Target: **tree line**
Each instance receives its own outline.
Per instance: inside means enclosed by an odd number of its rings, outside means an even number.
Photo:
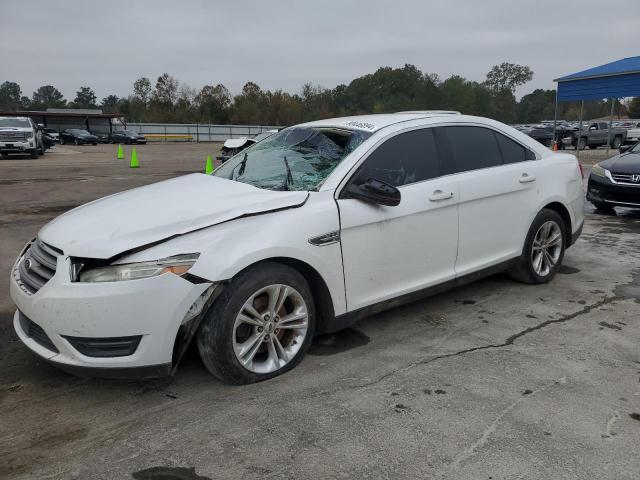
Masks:
[[[148,77],[138,78],[133,85],[133,92],[124,98],[109,94],[99,102],[93,88],[81,86],[73,100],[67,100],[59,90],[51,85],[40,86],[30,97],[24,95],[18,83],[6,81],[0,85],[0,111],[43,110],[50,108],[100,108],[107,113],[121,113],[131,122],[289,125],[316,119],[359,114],[435,109],[458,110],[466,114],[489,117],[508,123],[533,123],[554,117],[555,90],[537,89],[517,100],[514,93],[516,88],[529,82],[534,76],[530,67],[505,62],[491,68],[482,82],[472,81],[455,74],[442,81],[438,75],[423,72],[414,65],[407,64],[400,68],[384,67],[331,89],[308,83],[304,85],[299,93],[289,93],[279,89],[266,91],[254,82],[247,82],[239,94],[234,95],[222,84],[205,85],[199,90],[179,82],[176,78],[166,73],[158,77],[154,85]],[[611,104],[605,100],[585,102],[583,116],[585,120],[609,115]],[[577,120],[580,113],[580,102],[560,103],[558,119]],[[615,114],[640,118],[640,98],[636,98],[627,107],[616,100]]]

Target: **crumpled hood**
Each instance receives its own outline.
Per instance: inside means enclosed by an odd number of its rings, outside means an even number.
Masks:
[[[624,153],[604,161],[600,162],[601,166],[609,170],[613,173],[640,174],[640,154],[636,153]]]
[[[240,217],[279,209],[298,207],[304,204],[309,194],[301,191],[272,191],[261,189],[242,183],[202,174],[190,174],[141,187],[109,196],[78,207],[54,219],[40,230],[39,237],[46,243],[63,250],[65,254],[78,257],[106,259],[129,250]]]

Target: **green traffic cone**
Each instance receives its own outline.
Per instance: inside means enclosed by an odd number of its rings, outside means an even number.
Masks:
[[[119,144],[118,146],[117,155],[117,159],[124,159],[124,156],[122,144]]]
[[[131,152],[130,168],[138,168],[139,166],[138,158],[137,157],[137,153],[135,148],[133,148]]]
[[[206,164],[205,173],[208,175],[212,173],[214,169],[213,167],[213,163],[211,155],[208,155],[206,160]]]

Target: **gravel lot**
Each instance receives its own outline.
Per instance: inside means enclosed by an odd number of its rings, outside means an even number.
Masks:
[[[12,159],[0,162],[0,331],[0,478],[124,479],[315,478],[592,479],[640,479],[640,280],[640,212],[620,211],[616,217],[588,213],[583,237],[567,253],[562,271],[551,284],[538,286],[520,285],[501,275],[366,319],[349,330],[316,339],[311,351],[299,367],[278,379],[243,387],[230,387],[214,381],[191,350],[172,382],[126,383],[79,379],[59,372],[36,359],[17,339],[10,324],[14,308],[8,296],[9,270],[18,251],[49,219],[74,206],[111,193],[193,171],[203,171],[207,153],[215,155],[219,144],[171,144],[138,146],[141,169],[130,170],[126,161],[115,160],[115,146],[59,147],[38,160]],[[591,164],[604,150],[587,152]]]

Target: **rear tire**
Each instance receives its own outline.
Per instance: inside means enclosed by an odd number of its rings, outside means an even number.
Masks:
[[[614,149],[619,149],[622,144],[622,140],[620,136],[616,136],[612,141],[611,146]]]
[[[218,379],[226,383],[238,385],[252,383],[269,379],[284,373],[293,368],[300,362],[311,344],[315,328],[315,310],[313,296],[306,280],[298,271],[279,263],[267,262],[247,269],[233,278],[208,311],[197,334],[197,345],[204,365]],[[275,299],[273,305],[281,305],[272,308],[271,298]]]
[[[547,283],[555,276],[562,262],[567,242],[567,234],[564,221],[558,213],[549,209],[542,209],[533,221],[526,238],[522,255],[517,265],[509,271],[512,278],[523,283],[534,284]]]

